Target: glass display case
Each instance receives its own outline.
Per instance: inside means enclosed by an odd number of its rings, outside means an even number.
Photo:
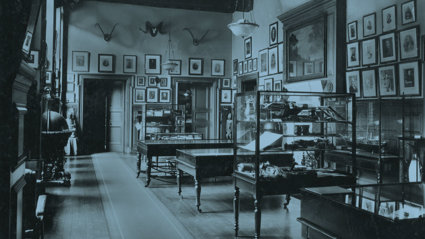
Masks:
[[[145,112],[145,140],[154,140],[156,135],[166,133],[166,134],[173,133],[185,133],[185,109],[184,105],[168,104],[147,104]]]
[[[235,161],[234,165],[235,205],[235,233],[238,234],[239,189],[247,190],[254,195],[255,216],[256,226],[255,230],[256,238],[259,236],[261,220],[261,200],[262,196],[287,194],[285,207],[289,201],[289,195],[296,192],[303,187],[356,184],[356,167],[352,166],[349,172],[335,170],[324,163],[325,152],[343,150],[351,152],[347,160],[355,166],[356,137],[355,98],[352,94],[339,94],[300,92],[273,92],[257,91],[237,94],[235,100],[235,109],[234,128],[234,145]]]

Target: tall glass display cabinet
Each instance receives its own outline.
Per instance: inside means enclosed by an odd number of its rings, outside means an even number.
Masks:
[[[234,128],[234,152],[235,156],[234,169],[234,183],[235,191],[234,200],[235,236],[238,236],[239,224],[239,194],[241,189],[254,195],[255,219],[255,238],[260,238],[261,216],[261,201],[263,196],[286,194],[286,201],[284,207],[289,203],[289,194],[299,192],[300,188],[307,187],[345,185],[354,185],[356,181],[356,162],[356,128],[356,102],[353,94],[342,94],[299,92],[284,92],[259,91],[236,94],[235,107]],[[353,166],[347,171],[337,171],[325,166],[324,160],[327,151],[346,150],[351,152],[351,158],[347,158]]]

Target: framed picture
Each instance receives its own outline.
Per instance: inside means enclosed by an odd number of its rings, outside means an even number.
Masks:
[[[79,51],[73,51],[72,54],[72,70],[75,72],[87,72],[89,71],[90,61],[89,63],[90,58],[90,54],[89,52]]]
[[[412,1],[408,1],[402,4],[401,7],[402,19],[402,23],[403,25],[411,23],[416,22],[416,2],[413,0]]]
[[[110,54],[99,54],[98,57],[98,72],[106,72],[113,73],[115,70],[115,56]]]
[[[267,78],[269,79],[265,79],[264,82],[264,90],[267,91],[273,91],[273,78]]]
[[[269,44],[270,46],[274,45],[278,43],[278,22],[275,22],[269,25]]]
[[[225,60],[223,59],[212,59],[211,62],[211,75],[214,76],[224,76],[225,74]]]
[[[361,72],[362,84],[363,93],[363,97],[368,98],[377,96],[376,77],[376,71],[375,69],[371,69],[369,70],[364,70]]]
[[[160,79],[160,88],[170,88],[171,86],[171,78],[165,77],[161,78]]]
[[[173,59],[168,60],[173,63],[175,63],[178,65],[172,69],[171,68],[168,72],[169,75],[181,75],[181,65],[182,61],[181,60]]]
[[[248,61],[245,60],[243,63],[243,73],[248,73]]]
[[[352,41],[357,40],[358,36],[357,31],[357,21],[353,21],[348,24],[348,41]]]
[[[360,66],[359,47],[359,42],[355,42],[347,44],[347,67],[353,67]]]
[[[380,96],[395,96],[397,91],[396,90],[396,83],[395,78],[396,80],[395,70],[395,66],[393,65],[389,65],[391,66],[387,66],[379,67],[378,73],[379,85],[379,90]]]
[[[284,64],[283,56],[284,52],[283,46],[284,47],[283,43],[279,43],[278,46],[278,72],[281,73],[283,72]]]
[[[227,78],[223,78],[225,79],[222,79],[222,88],[230,88],[231,86],[231,79]]]
[[[28,65],[33,68],[38,69],[39,65],[39,51],[34,51],[33,49],[30,53],[29,57],[27,61]]]
[[[397,59],[397,55],[395,39],[395,33],[390,33],[382,35],[379,37],[380,49],[380,59],[381,63],[388,62],[396,61]]]
[[[238,59],[234,59],[233,62],[233,75],[237,75],[238,73]]]
[[[253,59],[249,59],[248,62],[248,72],[252,72],[253,70]]]
[[[201,58],[189,58],[189,75],[202,75],[203,73],[203,59]]]
[[[400,91],[400,95],[420,95],[421,82],[418,80],[420,79],[419,74],[419,64],[416,60],[412,62],[400,63],[399,66],[399,75]]]
[[[32,39],[32,33],[29,31],[27,31],[25,37],[25,39],[23,43],[22,50],[24,53],[29,54],[30,50],[31,43]]]
[[[222,89],[221,92],[220,102],[223,103],[232,103],[232,90],[230,89]]]
[[[418,39],[419,33],[418,35],[419,30],[417,26],[413,28],[407,29],[399,32],[399,37],[400,59],[402,60],[406,59],[419,57],[419,37]]]
[[[126,73],[136,73],[137,71],[137,56],[133,55],[124,55],[123,58],[123,72]]]
[[[269,68],[269,74],[274,74],[278,73],[278,47],[276,46],[271,48],[270,47],[268,54],[269,60],[268,58]]]
[[[267,76],[268,74],[268,48],[261,50],[260,49],[258,57],[260,62],[258,63],[260,64],[259,71],[259,76]]]
[[[135,104],[139,103],[143,103],[145,102],[146,90],[144,89],[138,89],[136,88],[134,92],[135,92],[134,95],[134,102]]]
[[[238,67],[239,75],[242,75],[243,73],[243,61],[241,61],[238,63]]]
[[[244,53],[245,59],[251,58],[252,56],[252,37],[247,37],[249,38],[245,38],[244,43]]]
[[[304,62],[304,75],[308,75],[313,74],[314,70],[313,66],[314,68],[314,66],[313,62]]]
[[[52,84],[52,72],[50,71],[46,71],[45,76],[45,84]]]
[[[282,80],[277,80],[273,82],[273,90],[276,91],[281,91],[282,89]]]
[[[356,97],[360,97],[360,76],[359,71],[347,71],[346,74],[346,81],[347,93],[352,93],[356,95]]]
[[[369,39],[361,41],[362,47],[361,46],[362,58],[362,65],[364,66],[376,64],[378,63],[377,58],[377,51],[376,38],[372,38],[370,39]]]
[[[382,32],[386,32],[390,31],[395,30],[397,25],[396,12],[396,5],[392,5],[382,10]]]
[[[367,15],[363,17],[363,37],[365,37],[376,34],[376,13],[372,13],[372,14]]]
[[[155,76],[149,76],[148,81],[148,86],[157,86],[157,78],[159,77]]]
[[[153,103],[159,102],[158,101],[158,88],[147,88],[146,91],[146,102]]]
[[[161,55],[149,54],[145,54],[145,73],[148,74],[157,74],[157,75],[161,74]]]
[[[257,71],[258,61],[257,59],[259,58],[254,58],[253,61],[253,71]]]
[[[146,85],[146,80],[145,76],[137,76],[136,83],[136,87],[145,87]]]
[[[169,103],[171,98],[171,91],[169,90],[160,90],[159,93],[160,95],[159,102],[164,103]]]
[[[295,61],[290,61],[288,66],[289,70],[288,68],[289,76],[291,77],[295,77],[297,74],[297,64],[296,66],[297,62]]]
[[[289,66],[287,65],[287,81],[290,82],[313,79],[326,77],[326,53],[325,49],[326,41],[326,29],[325,18],[322,16],[311,21],[294,28],[289,28],[286,32],[287,51],[286,60],[288,65],[290,61],[295,61],[297,66],[303,67],[305,62],[311,62],[319,67],[314,68],[312,72],[308,71],[296,71],[297,74],[290,74]],[[307,75],[303,74],[305,72],[309,73]]]

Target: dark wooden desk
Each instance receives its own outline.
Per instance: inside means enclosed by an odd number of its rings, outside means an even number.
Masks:
[[[149,186],[151,178],[152,158],[154,156],[176,156],[176,149],[190,149],[213,148],[229,148],[233,146],[233,142],[229,140],[213,140],[162,140],[158,141],[148,140],[137,141],[138,159],[137,165],[138,169],[137,176],[138,177],[141,171],[140,169],[142,156],[143,155],[147,158],[146,181],[145,187]]]
[[[183,172],[185,172],[194,177],[196,197],[196,206],[199,212],[201,212],[200,205],[201,184],[200,182],[201,178],[221,176],[231,176],[233,172],[233,148],[217,148],[213,149],[178,149],[176,153],[176,167],[178,171],[177,174],[178,194],[181,195],[181,180]]]

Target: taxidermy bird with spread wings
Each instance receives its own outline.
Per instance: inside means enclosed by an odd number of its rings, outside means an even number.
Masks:
[[[189,28],[186,28],[182,29],[188,31],[191,36],[193,41],[193,45],[196,46],[198,46],[203,39],[204,39],[207,34],[208,34],[209,30],[207,30],[201,38],[196,38],[192,32]]]

